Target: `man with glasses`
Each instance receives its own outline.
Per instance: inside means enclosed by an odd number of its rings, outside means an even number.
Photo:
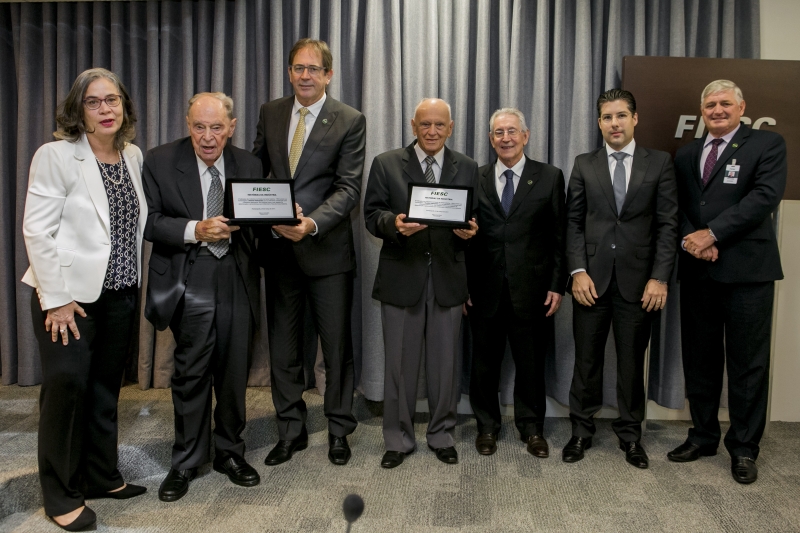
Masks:
[[[264,175],[272,179],[293,180],[296,201],[304,212],[297,226],[277,225],[259,235],[259,260],[265,271],[271,368],[272,395],[278,421],[279,441],[264,460],[266,465],[276,465],[290,460],[294,451],[305,449],[308,443],[306,424],[307,409],[301,395],[306,388],[303,347],[305,305],[309,305],[320,339],[326,368],[324,412],[328,420],[329,461],[337,465],[345,465],[352,455],[346,437],[354,431],[357,423],[352,413],[354,384],[353,353],[350,322],[356,261],[350,214],[359,203],[365,151],[366,119],[360,112],[328,96],[325,90],[333,75],[332,56],[326,42],[301,38],[289,53],[288,73],[295,95],[262,104],[253,152],[262,162]]]
[[[444,146],[453,131],[450,106],[441,99],[427,98],[418,103],[411,124],[416,140],[411,145],[384,153],[375,158],[371,167],[364,205],[365,224],[370,233],[383,240],[372,296],[380,302],[385,351],[385,368],[383,433],[386,450],[381,462],[382,468],[395,468],[416,449],[414,425],[418,371],[424,355],[430,418],[427,433],[427,443],[440,461],[451,465],[459,462],[454,437],[459,389],[459,337],[463,306],[468,298],[465,252],[468,240],[476,234],[478,227],[473,217],[467,230],[436,227],[406,221],[409,182],[474,187],[477,183],[477,164],[471,159]]]
[[[469,248],[468,259],[469,284],[472,307],[469,312],[473,335],[473,351],[470,385],[470,402],[479,427],[475,447],[481,455],[494,455],[501,426],[501,416],[497,393],[500,379],[500,369],[508,340],[516,369],[514,396],[514,416],[517,429],[530,454],[542,458],[549,457],[549,447],[544,437],[545,401],[545,357],[554,335],[554,314],[559,308],[566,284],[566,270],[564,254],[566,219],[564,176],[560,169],[528,158],[524,153],[530,134],[523,114],[513,107],[496,110],[490,119],[489,139],[497,155],[496,161],[479,169],[479,183],[476,192],[481,230]]]
[[[635,99],[629,91],[612,89],[600,95],[597,102],[598,124],[606,145],[576,158],[569,182],[567,205],[567,267],[572,277],[571,290],[573,297],[573,331],[575,343],[575,363],[570,395],[570,416],[572,423],[572,437],[562,451],[562,460],[571,463],[583,459],[585,450],[591,447],[595,426],[592,418],[602,407],[605,345],[612,323],[617,357],[616,387],[619,417],[611,424],[629,463],[638,468],[648,468],[649,460],[640,440],[645,407],[644,386],[644,354],[648,344],[653,315],[665,306],[670,278],[677,249],[677,192],[673,166],[669,154],[636,145],[633,131],[638,121]]]

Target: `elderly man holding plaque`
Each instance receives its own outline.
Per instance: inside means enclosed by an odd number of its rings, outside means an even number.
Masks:
[[[430,197],[436,191],[464,199],[464,187],[473,188],[477,185],[477,165],[471,158],[444,147],[453,130],[450,107],[444,100],[429,98],[418,103],[411,125],[417,140],[407,147],[383,153],[373,160],[364,202],[364,213],[367,229],[383,241],[372,297],[380,301],[385,351],[385,376],[383,432],[386,450],[381,462],[383,468],[395,468],[416,448],[413,420],[416,404],[417,379],[422,358],[426,355],[426,371],[430,417],[427,433],[428,445],[442,462],[454,464],[459,461],[454,444],[454,431],[458,398],[459,336],[463,306],[468,298],[465,252],[468,240],[476,234],[478,227],[472,216],[474,203],[421,201],[423,208],[414,213],[416,219],[426,219],[424,204],[432,205],[429,224],[407,221],[411,184]],[[436,221],[443,209],[450,212],[444,215],[450,222]]]
[[[149,150],[144,161],[143,178],[149,211],[144,237],[152,242],[145,316],[160,330],[170,327],[177,344],[174,353],[175,370],[172,378],[175,430],[171,469],[159,488],[159,499],[168,502],[178,500],[185,495],[198,467],[207,462],[211,442],[212,386],[217,400],[214,412],[214,469],[225,474],[237,485],[252,486],[259,484],[259,474],[244,460],[245,446],[241,434],[245,427],[245,394],[248,372],[251,327],[259,315],[259,270],[254,258],[252,230],[228,224],[223,212],[225,180],[261,179],[261,164],[255,156],[228,143],[236,126],[232,99],[222,93],[200,93],[190,99],[186,120],[190,136]]]

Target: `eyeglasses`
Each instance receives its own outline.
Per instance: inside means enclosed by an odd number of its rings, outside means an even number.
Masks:
[[[615,115],[607,114],[600,117],[601,122],[605,124],[609,124],[616,118],[617,121],[621,123],[626,121],[632,117],[633,114],[622,112]]]
[[[121,95],[109,95],[104,99],[93,97],[87,98],[83,100],[84,105],[91,110],[95,110],[99,108],[104,101],[109,107],[117,107],[121,102]]]
[[[296,75],[302,75],[305,70],[308,70],[309,74],[313,76],[317,76],[328,70],[324,67],[309,65],[295,64],[290,66],[292,72]]]
[[[504,137],[507,133],[509,137],[517,137],[520,133],[520,131],[514,128],[511,128],[506,130],[500,129],[495,130],[491,133],[495,136],[494,137],[499,139]]]

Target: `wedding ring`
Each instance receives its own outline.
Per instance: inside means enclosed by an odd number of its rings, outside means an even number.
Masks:
[[[62,334],[66,332],[66,329],[62,329],[61,328],[60,333],[62,333]]]

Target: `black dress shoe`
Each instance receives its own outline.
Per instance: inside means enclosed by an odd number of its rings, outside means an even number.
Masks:
[[[717,447],[703,447],[687,440],[682,444],[666,454],[670,461],[677,462],[691,462],[696,460],[703,456],[715,456],[717,453]]]
[[[410,452],[386,451],[381,461],[381,467],[388,469],[394,468],[398,466],[403,463],[405,456],[412,454],[414,452],[413,448]]]
[[[749,484],[757,480],[758,469],[754,460],[748,457],[739,456],[731,458],[731,470],[734,480],[741,484]]]
[[[541,435],[530,435],[525,441],[527,445],[527,452],[536,457],[543,458],[549,457],[549,446],[546,440]]]
[[[329,433],[328,437],[329,449],[328,457],[331,463],[335,465],[345,465],[351,459],[351,451],[346,436],[340,437],[335,436]]]
[[[619,445],[621,450],[625,451],[626,455],[626,461],[637,468],[644,469],[648,468],[649,464],[649,459],[643,447],[641,446],[640,441],[628,441],[630,442],[620,441]]]
[[[85,495],[86,499],[119,499],[119,500],[132,498],[143,494],[147,491],[146,487],[130,484],[126,484],[125,487],[120,490],[112,491],[90,491]]]
[[[270,451],[265,459],[265,464],[272,466],[281,464],[291,459],[293,452],[306,449],[308,445],[308,434],[305,426],[300,434],[295,440],[282,440],[277,443],[274,448]]]
[[[429,445],[430,449],[435,452],[437,459],[447,464],[458,464],[458,455],[455,447],[454,446],[438,448],[434,448]]]
[[[592,447],[592,437],[588,437],[586,438],[573,436],[564,447],[562,451],[562,461],[569,463],[573,463],[582,460],[584,457],[584,451]]]
[[[497,433],[480,433],[475,440],[475,446],[479,454],[488,456],[494,454],[497,450]]]
[[[63,530],[74,532],[74,531],[93,530],[96,523],[96,515],[94,511],[87,507],[84,508],[75,520],[66,525],[62,525],[57,522],[50,516],[51,520]]]
[[[195,467],[190,469],[179,471],[174,469],[170,469],[169,473],[162,482],[159,489],[158,496],[161,501],[168,502],[176,501],[183,497],[188,492],[189,482],[195,478],[197,471]]]
[[[258,485],[260,481],[260,477],[257,471],[242,458],[230,456],[221,463],[215,462],[213,466],[214,470],[221,473],[226,474],[231,482],[237,485],[248,487]]]

